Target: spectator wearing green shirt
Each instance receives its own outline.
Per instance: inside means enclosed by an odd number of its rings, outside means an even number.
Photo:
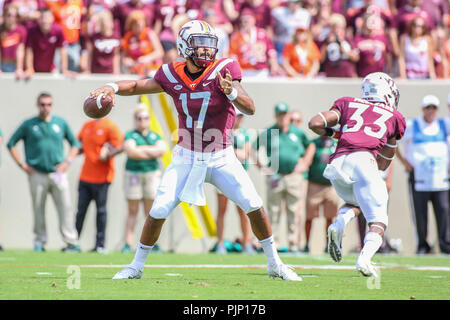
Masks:
[[[233,128],[233,145],[236,156],[246,170],[248,169],[248,161],[250,154],[251,145],[250,144],[250,137],[246,129],[240,127],[245,115],[236,108],[235,107],[236,116]],[[223,235],[224,233],[225,215],[228,203],[228,199],[218,189],[217,193],[218,201],[218,212],[216,221],[217,229],[217,244],[215,252],[221,254],[227,253],[227,249],[224,244],[224,239]],[[252,254],[257,253],[252,244],[251,233],[251,229],[248,217],[240,207],[236,206],[239,216],[243,238],[242,239],[242,253]]]
[[[299,223],[297,214],[296,213],[301,202],[302,186],[305,179],[307,179],[307,171],[312,161],[315,151],[315,145],[311,144],[305,133],[299,128],[290,123],[289,107],[285,102],[281,102],[275,105],[275,124],[270,127],[260,134],[253,145],[253,149],[259,150],[261,146],[265,148],[265,154],[268,160],[267,166],[261,162],[259,157],[257,157],[257,165],[267,176],[267,193],[268,211],[271,221],[272,229],[277,231],[280,227],[280,220],[283,202],[285,207],[287,216],[287,231],[289,247],[289,251],[297,251],[299,246],[298,227]],[[280,232],[274,231],[274,235],[280,234]],[[275,242],[279,243],[279,239],[275,239]]]
[[[125,244],[121,251],[124,252],[130,252],[134,237],[134,231],[140,204],[142,201],[144,208],[144,214],[148,214],[152,206],[162,175],[158,159],[163,156],[166,151],[166,144],[159,135],[149,129],[150,117],[148,110],[145,104],[138,104],[133,112],[134,117],[135,129],[126,133],[124,140],[124,150],[127,156],[125,168],[124,188],[128,207],[128,213],[125,225]]]
[[[77,232],[75,228],[75,215],[72,209],[67,171],[73,158],[77,155],[79,148],[79,143],[73,134],[68,124],[63,118],[53,115],[52,111],[53,105],[53,98],[49,93],[43,92],[37,98],[38,115],[23,122],[13,134],[9,140],[7,146],[13,159],[28,176],[34,212],[34,251],[44,251],[44,247],[47,241],[47,235],[45,219],[45,209],[47,194],[51,194],[55,204],[59,219],[59,229],[64,242],[68,245],[62,251],[80,251]],[[22,161],[20,153],[16,145],[22,139],[24,143],[25,155],[25,161]],[[64,157],[64,140],[68,141],[71,147],[66,157]]]
[[[335,150],[337,142],[329,137],[322,136],[311,141],[316,147],[316,151],[314,155],[313,161],[309,169],[307,194],[306,199],[306,213],[307,211],[305,226],[306,244],[304,250],[305,254],[309,252],[309,242],[313,220],[319,216],[320,207],[326,220],[325,235],[327,235],[328,226],[332,223],[337,214],[340,200],[335,190],[328,179],[322,176],[330,156]]]

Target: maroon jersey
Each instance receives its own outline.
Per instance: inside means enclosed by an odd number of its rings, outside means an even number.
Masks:
[[[91,41],[92,47],[92,54],[91,73],[113,73],[114,71],[113,65],[114,59],[116,52],[116,48],[120,48],[120,40],[115,35],[111,36],[104,36],[99,33],[92,36],[88,41]]]
[[[38,25],[31,27],[28,32],[26,43],[26,47],[32,49],[33,55],[33,66],[35,72],[51,72],[55,67],[53,63],[55,53],[56,49],[67,45],[61,27],[54,23],[47,34],[43,33]]]
[[[394,25],[397,29],[400,36],[401,35],[407,33],[407,29],[408,25],[414,18],[419,17],[423,18],[428,28],[431,30],[435,29],[435,26],[431,17],[426,11],[420,9],[416,10],[409,7],[410,6],[405,6],[404,8],[399,10],[394,20]]]
[[[402,138],[406,128],[406,121],[402,114],[396,110],[383,104],[374,104],[362,99],[348,97],[344,97],[335,101],[331,109],[338,110],[341,114],[339,123],[341,126],[341,133],[335,153],[330,158],[329,163],[336,157],[354,152],[365,151],[372,153],[375,158],[386,143],[388,139],[394,137],[398,140]]]
[[[0,32],[0,62],[16,62],[17,56],[17,50],[20,44],[25,44],[27,31],[25,27],[21,25],[17,25],[16,27],[8,31]]]
[[[356,35],[354,39],[354,44],[356,48],[359,52],[360,58],[357,64],[357,73],[359,77],[364,77],[369,74],[375,72],[383,72],[386,61],[386,54],[391,51],[390,45],[388,40],[385,35],[370,36]]]
[[[231,102],[220,89],[219,80],[217,76],[217,71],[224,77],[227,68],[230,72],[234,80],[241,80],[241,71],[237,62],[229,58],[217,60],[204,70],[201,76],[193,81],[185,72],[186,62],[173,62],[162,66],[156,73],[154,79],[159,83],[166,93],[172,97],[178,113],[178,144],[183,147],[198,152],[210,152],[220,150],[232,145],[231,131],[235,120],[235,111]]]

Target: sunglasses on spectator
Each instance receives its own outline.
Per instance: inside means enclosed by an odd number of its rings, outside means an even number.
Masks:
[[[139,121],[146,120],[150,119],[149,118],[148,116],[145,116],[141,117],[136,117],[135,119]]]
[[[52,106],[52,103],[39,103],[40,106]]]
[[[426,109],[434,109],[434,110],[438,108],[437,106],[433,105],[429,105],[424,108]]]
[[[417,23],[413,24],[413,27],[418,27],[423,28],[426,26],[423,24],[415,24]]]

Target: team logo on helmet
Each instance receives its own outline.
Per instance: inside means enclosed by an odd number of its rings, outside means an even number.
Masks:
[[[370,74],[365,77],[362,83],[361,90],[362,99],[372,102],[383,103],[397,110],[400,95],[397,87],[393,79],[388,75],[384,73],[380,72],[376,72]]]

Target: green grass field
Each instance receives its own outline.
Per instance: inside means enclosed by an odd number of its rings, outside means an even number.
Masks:
[[[360,276],[353,268],[356,261],[356,255],[344,256],[343,262],[336,264],[326,255],[310,256],[305,255],[289,256],[281,256],[284,262],[296,267],[296,272],[303,277],[303,282],[291,282],[268,278],[264,267],[266,260],[263,254],[254,255],[232,254],[225,255],[207,254],[183,254],[157,253],[149,256],[142,280],[110,280],[121,267],[131,262],[134,254],[124,254],[115,252],[106,254],[90,253],[65,253],[54,251],[39,253],[22,250],[9,250],[0,253],[0,300],[70,299],[120,300],[124,299],[173,300],[279,300],[321,299],[358,300],[374,299],[401,300],[405,299],[434,300],[450,299],[450,257],[441,256],[411,257],[377,255],[374,260],[382,268],[380,281]]]

